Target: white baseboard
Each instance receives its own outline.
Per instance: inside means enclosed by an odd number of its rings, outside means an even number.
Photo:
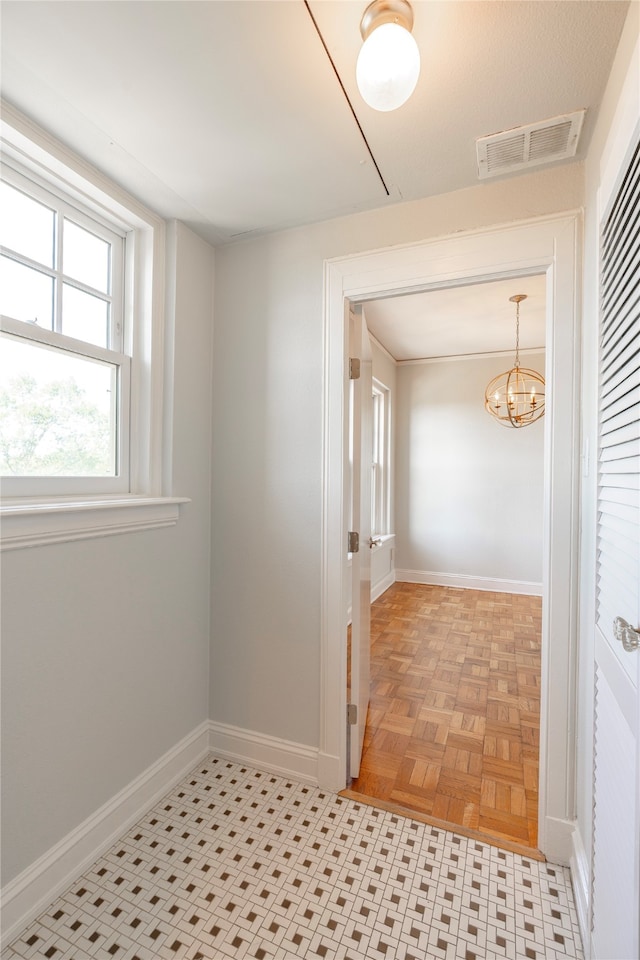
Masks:
[[[588,960],[590,953],[589,911],[590,899],[590,868],[589,861],[580,832],[576,827],[573,832],[572,837],[573,850],[570,862],[570,869],[575,903],[585,956]]]
[[[371,590],[371,601],[372,603],[380,597],[397,579],[395,570],[391,570],[382,578],[372,585]]]
[[[209,722],[205,721],[42,856],[6,885],[1,892],[1,916],[2,946],[6,945],[133,824],[139,819],[209,752]]]
[[[395,580],[399,582],[418,583],[447,586],[470,589],[535,596],[542,596],[542,583],[512,580],[428,571],[397,569],[395,573]]]
[[[253,766],[283,776],[318,785],[318,749],[234,726],[210,721],[210,749],[215,755],[237,762]]]

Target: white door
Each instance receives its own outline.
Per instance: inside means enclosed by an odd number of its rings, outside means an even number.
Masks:
[[[358,534],[358,549],[351,552],[351,593],[352,603],[349,732],[350,745],[348,778],[356,778],[359,772],[369,700],[370,666],[370,614],[371,592],[370,553],[372,429],[372,381],[370,341],[362,308],[356,305],[350,312],[350,358],[351,362],[350,399],[351,517],[349,530]]]
[[[638,649],[640,613],[640,288],[638,281],[640,270],[640,147],[639,143],[612,198],[606,204],[601,230],[601,285],[599,417],[596,620],[595,643],[593,898],[592,909],[591,952],[594,960],[639,960],[640,947],[640,653]]]

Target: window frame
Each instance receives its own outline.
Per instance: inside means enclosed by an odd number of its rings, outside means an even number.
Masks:
[[[2,519],[0,549],[7,550],[174,525],[179,518],[179,505],[189,498],[170,496],[171,435],[168,398],[172,395],[173,373],[164,345],[173,339],[173,316],[165,316],[165,260],[166,222],[5,101],[0,102],[0,152],[3,161],[63,192],[73,206],[79,204],[91,219],[104,220],[126,235],[124,278],[124,354],[130,354],[129,477],[128,489],[114,492],[74,491],[64,494],[54,492],[33,494],[26,489],[8,495],[3,481],[0,514]]]
[[[130,398],[131,358],[123,349],[127,334],[124,322],[124,279],[126,232],[96,215],[90,216],[78,206],[71,203],[64,193],[53,184],[45,185],[41,177],[27,175],[15,161],[4,161],[0,179],[54,212],[57,218],[53,240],[55,254],[53,266],[49,267],[9,248],[0,247],[3,256],[53,279],[56,283],[51,329],[0,314],[0,331],[15,337],[90,359],[107,362],[116,368],[117,396],[113,428],[113,455],[116,466],[115,475],[95,476],[2,476],[3,495],[9,496],[55,496],[77,494],[123,493],[130,491]],[[109,292],[101,292],[71,277],[64,272],[62,224],[65,219],[72,222],[111,245]],[[65,284],[81,291],[96,295],[109,304],[108,343],[105,347],[64,334],[61,329],[63,289]]]
[[[371,538],[384,537],[390,534],[390,389],[380,380],[372,378],[372,428],[373,434],[371,488]]]
[[[106,349],[121,350],[123,345],[123,308],[126,229],[115,220],[110,221],[94,212],[88,213],[77,200],[75,204],[64,192],[62,188],[23,168],[14,160],[3,158],[0,179],[57,214],[58,225],[55,231],[56,263],[50,267],[9,248],[0,248],[3,254],[10,259],[33,269],[58,281],[54,324],[59,324],[62,313],[63,284],[98,297],[110,305],[109,340]],[[111,290],[102,291],[73,277],[64,271],[63,242],[63,231],[58,224],[66,219],[109,244],[112,250],[111,261]],[[63,334],[55,325],[53,332]]]

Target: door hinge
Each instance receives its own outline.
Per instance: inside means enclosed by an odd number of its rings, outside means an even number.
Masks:
[[[355,553],[359,552],[359,533],[355,531],[348,531],[348,553]]]
[[[360,378],[360,372],[361,362],[359,358],[349,358],[349,380],[356,380]]]
[[[349,703],[347,706],[347,721],[349,725],[355,725],[357,722],[357,718],[358,710],[356,704]]]

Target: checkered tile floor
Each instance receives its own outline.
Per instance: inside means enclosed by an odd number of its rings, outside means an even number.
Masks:
[[[43,913],[2,955],[2,960],[49,958],[56,960],[183,960],[324,958],[330,960],[466,960],[583,958],[568,869],[538,862],[286,779],[216,758],[208,758]]]

